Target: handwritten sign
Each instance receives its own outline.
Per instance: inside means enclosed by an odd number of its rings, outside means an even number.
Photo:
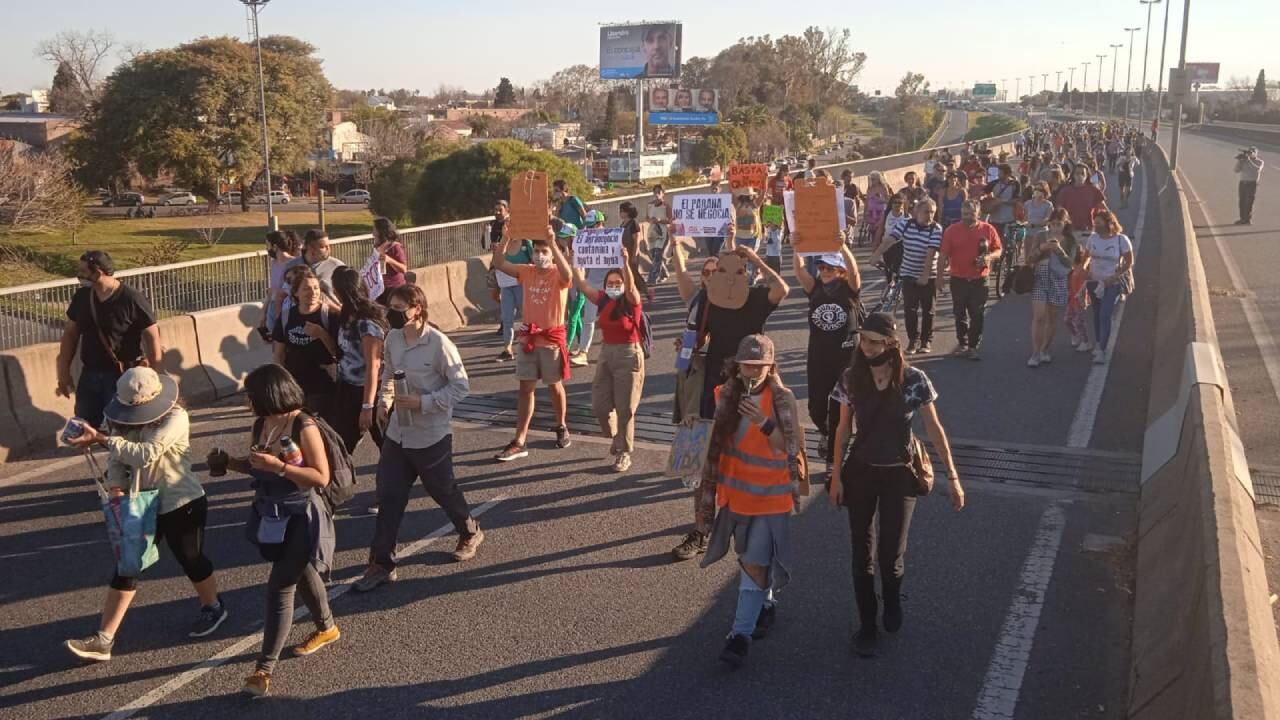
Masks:
[[[839,252],[841,241],[839,235],[846,226],[845,206],[838,188],[826,181],[806,181],[797,183],[794,191],[784,193],[784,205],[789,225],[801,237],[799,242],[792,236],[793,247],[800,255],[809,255]]]
[[[573,242],[573,263],[575,267],[586,269],[605,269],[620,268],[623,263],[621,251],[623,228],[593,228],[584,230],[578,233]]]
[[[690,425],[680,425],[677,429],[672,443],[667,470],[667,475],[684,479],[686,486],[691,487],[697,485],[705,464],[712,435],[713,420],[699,419]]]
[[[732,196],[728,194],[691,194],[679,193],[668,198],[672,208],[672,231],[674,235],[686,237],[727,237],[730,224],[733,220]]]
[[[731,189],[735,192],[749,187],[754,188],[761,194],[765,193],[768,174],[768,170],[766,164],[734,164],[729,167],[729,182]]]
[[[762,222],[766,225],[774,225],[781,227],[783,223],[784,210],[782,206],[776,205],[766,205],[761,208],[762,218]]]
[[[510,191],[508,230],[511,237],[518,239],[530,239],[545,238],[549,221],[548,208],[549,187],[546,171],[526,171],[518,174],[511,178]]]

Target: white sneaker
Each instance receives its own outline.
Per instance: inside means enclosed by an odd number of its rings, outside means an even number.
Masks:
[[[1049,364],[1052,362],[1052,358],[1048,352],[1040,352],[1039,359],[1041,364]]]
[[[1102,349],[1098,348],[1093,351],[1093,363],[1101,365],[1105,363],[1105,353]]]
[[[1076,349],[1080,352],[1090,352],[1094,350],[1093,344],[1086,342],[1082,342]]]
[[[1030,357],[1027,362],[1027,367],[1032,368],[1038,368],[1040,364],[1040,359],[1038,354]]]
[[[1073,337],[1071,341],[1071,346],[1073,350],[1077,350],[1083,341],[1078,338]]]

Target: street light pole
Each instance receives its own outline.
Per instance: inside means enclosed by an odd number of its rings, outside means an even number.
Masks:
[[[256,50],[259,81],[259,92],[262,132],[264,171],[266,186],[265,195],[266,199],[268,228],[275,231],[278,227],[277,221],[274,215],[270,167],[270,149],[265,98],[265,77],[263,67],[258,17],[259,12],[271,0],[239,0],[251,11],[253,33]]]
[[[1138,126],[1141,131],[1145,117],[1145,90],[1147,86],[1146,82],[1149,52],[1150,29],[1151,21],[1151,13],[1154,5],[1164,0],[1139,0],[1140,3],[1147,6],[1148,10],[1148,15],[1146,27],[1146,39],[1144,45],[1143,67],[1142,80],[1140,88],[1140,108]]]
[[[1126,93],[1124,114],[1126,124],[1130,116],[1131,83],[1132,75],[1133,33],[1142,28],[1139,27],[1129,28],[1127,27],[1123,29],[1130,34],[1129,49],[1129,56],[1126,85]]]
[[[1020,77],[1015,79],[1015,90],[1016,102],[1020,102],[1021,97],[1020,88]]]
[[[1174,108],[1173,126],[1170,150],[1170,165],[1171,171],[1176,171],[1179,149],[1180,134],[1182,122],[1182,103],[1181,98],[1185,97],[1186,87],[1178,88],[1179,99]],[[1188,25],[1190,5],[1190,0],[1185,0],[1184,5],[1181,43],[1179,58],[1179,65],[1180,73],[1185,79],[1186,50],[1188,31]]]
[[[1082,105],[1081,109],[1083,113],[1087,108],[1087,99],[1086,95],[1087,91],[1087,73],[1089,66],[1091,63],[1087,61],[1082,63],[1083,67],[1082,92]]]
[[[1116,78],[1116,72],[1118,56],[1118,50],[1123,47],[1123,44],[1111,44],[1110,46],[1113,50],[1113,73],[1112,84],[1109,99],[1109,109],[1108,116],[1114,118],[1114,98]]]
[[[1169,10],[1170,3],[1166,3],[1161,45],[1161,57],[1158,75],[1158,85],[1156,110],[1154,118],[1157,128],[1161,117],[1162,103],[1163,78],[1166,72],[1165,65],[1165,52],[1167,41]],[[1157,140],[1153,131],[1153,141]]]
[[[1068,67],[1069,75],[1068,87],[1067,108],[1069,110],[1073,109],[1074,79],[1074,72],[1076,68],[1075,66]]]
[[[1061,76],[1063,71],[1059,70],[1060,71],[1056,71],[1055,89],[1061,86]]]
[[[1098,58],[1098,69],[1097,90],[1095,106],[1095,116],[1101,116],[1101,83],[1103,67],[1102,61],[1108,55],[1104,54],[1099,54],[1095,56]]]

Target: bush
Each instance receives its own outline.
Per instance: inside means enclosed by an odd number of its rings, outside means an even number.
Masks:
[[[980,115],[973,128],[965,135],[965,141],[978,141],[1018,131],[1026,128],[1027,124],[1023,121],[1009,116],[997,114]]]
[[[578,165],[545,151],[536,151],[521,142],[512,140],[495,140],[454,151],[427,164],[421,173],[409,204],[412,222],[416,224],[430,224],[478,217],[490,214],[496,199],[508,199],[511,179],[517,173],[530,170],[547,171],[549,183],[561,178],[567,182],[571,193],[588,200],[592,195],[591,188]]]

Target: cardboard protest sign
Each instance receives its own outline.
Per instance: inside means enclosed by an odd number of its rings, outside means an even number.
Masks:
[[[677,429],[672,443],[667,470],[667,475],[685,479],[685,485],[691,487],[697,484],[703,470],[707,456],[712,435],[713,421],[705,419],[699,419],[690,425],[680,425]]]
[[[761,208],[762,220],[763,224],[768,225],[772,224],[781,227],[783,223],[784,210],[782,206],[776,205],[766,205]]]
[[[669,196],[672,212],[672,231],[674,235],[686,237],[725,237],[734,218],[731,194],[691,194],[681,193]]]
[[[789,226],[793,230],[792,241],[797,254],[805,255],[839,253],[841,241],[838,235],[846,226],[846,217],[844,203],[839,190],[825,178],[814,180],[796,182],[795,191],[784,193],[784,205]],[[800,234],[800,241],[796,243],[796,233]]]
[[[543,171],[526,171],[518,174],[511,178],[510,189],[508,231],[511,237],[519,240],[545,238],[549,221],[549,188],[547,174]]]
[[[591,228],[579,232],[573,242],[573,266],[584,269],[605,269],[620,268],[623,263],[621,248],[622,244],[623,228]]]
[[[736,196],[737,191],[749,187],[753,187],[761,194],[765,193],[768,174],[767,166],[763,164],[734,164],[729,167],[729,183]]]

